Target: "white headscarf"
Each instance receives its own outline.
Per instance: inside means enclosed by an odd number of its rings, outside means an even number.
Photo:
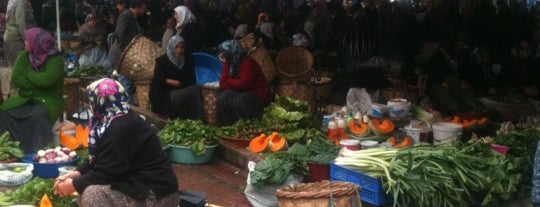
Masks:
[[[184,42],[184,40],[181,36],[177,34],[178,35],[173,35],[169,40],[166,53],[169,60],[175,65],[176,65],[178,70],[180,70],[183,68],[184,64],[184,55],[178,57],[174,55],[174,51],[176,47],[177,44],[181,42]]]
[[[177,15],[178,15],[179,19],[177,19],[176,30],[180,33],[185,26],[186,25],[190,22],[196,20],[195,17],[188,7],[184,6],[177,6],[174,10]]]

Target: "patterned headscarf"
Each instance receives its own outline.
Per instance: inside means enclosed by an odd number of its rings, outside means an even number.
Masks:
[[[28,54],[29,60],[32,66],[33,70],[40,71],[41,69],[40,67],[44,64],[48,57],[59,54],[59,50],[55,47],[55,41],[52,35],[47,31],[41,28],[37,27],[33,27],[25,30],[25,38],[29,46],[30,50]]]
[[[90,162],[94,159],[98,152],[97,143],[101,138],[103,134],[115,118],[127,114],[129,109],[127,101],[128,95],[124,87],[119,82],[109,78],[105,78],[92,82],[86,89],[92,112],[93,113],[89,123],[90,128],[88,144]]]
[[[239,68],[241,63],[244,58],[248,56],[247,50],[243,47],[239,40],[226,40],[221,44],[219,45],[219,49],[225,58],[229,67],[229,72],[231,77],[233,78],[237,78],[239,72]]]
[[[177,6],[174,10],[176,14],[177,14],[179,18],[177,21],[176,28],[179,33],[180,33],[185,26],[186,25],[191,22],[196,20],[195,16],[193,14],[189,8],[185,6]]]
[[[178,43],[184,42],[184,39],[179,35],[174,35],[169,39],[167,49],[167,56],[170,61],[175,65],[176,65],[178,70],[180,70],[183,68],[184,64],[184,55],[183,53],[180,57],[176,57],[174,54],[174,51]]]

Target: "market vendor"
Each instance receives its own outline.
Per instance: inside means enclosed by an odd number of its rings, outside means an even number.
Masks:
[[[64,59],[55,44],[55,40],[49,32],[41,28],[36,27],[25,30],[25,50],[20,53],[15,62],[11,83],[19,90],[16,94],[10,97],[0,106],[0,132],[9,131],[12,138],[20,142],[20,146],[25,153],[37,152],[39,149],[43,149],[47,144],[52,142],[52,134],[51,130],[53,125],[58,119],[63,111],[64,103],[63,99],[64,85]]]
[[[224,62],[222,65],[222,73],[219,81],[220,93],[217,100],[217,104],[220,123],[223,125],[229,125],[233,124],[240,119],[253,119],[262,117],[264,108],[269,104],[272,98],[272,94],[270,90],[270,86],[260,67],[252,57],[248,56],[247,51],[238,40],[226,40],[219,47],[221,53],[220,57]]]
[[[173,119],[177,118],[197,120],[202,120],[204,117],[200,89],[196,84],[196,78],[194,68],[193,56],[189,53],[185,53],[185,42],[182,36],[178,35],[173,35],[168,43],[166,53],[156,59],[153,78],[150,86],[149,97],[152,112]]]
[[[166,154],[162,149],[156,133],[148,123],[138,116],[130,112],[128,107],[126,90],[119,82],[108,78],[103,78],[92,83],[86,88],[93,116],[89,122],[90,129],[88,151],[89,157],[75,170],[57,178],[53,188],[56,195],[63,196],[68,196],[78,191],[78,206],[82,207],[107,206],[153,206],[174,207],[178,206],[180,199],[178,192],[178,181]]]

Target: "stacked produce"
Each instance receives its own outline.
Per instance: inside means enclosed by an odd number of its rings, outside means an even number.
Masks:
[[[217,135],[216,128],[205,124],[199,120],[186,120],[177,119],[173,120],[169,120],[166,125],[163,129],[159,131],[158,136],[162,145],[166,146],[169,145],[173,145],[190,147],[192,151],[195,155],[199,155],[203,154],[206,150],[206,146],[210,145],[214,145],[218,143],[218,139]]]
[[[417,145],[398,150],[393,148],[388,149],[382,148],[354,151],[344,150],[335,161],[336,164],[357,170],[373,177],[382,177],[386,192],[394,197],[394,206],[495,206],[508,201],[517,190],[517,186],[521,179],[520,173],[515,170],[514,165],[508,158],[492,150],[489,143],[484,143],[483,140],[477,139],[459,146],[443,146]]]
[[[25,155],[24,154],[20,147],[20,142],[18,141],[14,141],[10,140],[10,135],[7,131],[0,135],[0,161],[3,160],[7,160],[11,158],[21,158]]]

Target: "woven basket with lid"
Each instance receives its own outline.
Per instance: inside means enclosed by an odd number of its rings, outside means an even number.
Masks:
[[[276,62],[278,74],[280,80],[285,81],[298,81],[309,82],[313,73],[312,69],[313,63],[313,57],[311,53],[307,50],[299,47],[289,47],[284,49],[283,49],[277,54],[276,58]]]
[[[280,207],[326,207],[330,206],[343,207],[361,207],[360,198],[361,187],[351,182],[334,181],[322,180],[324,181],[309,183],[301,183],[281,188],[276,191],[276,195],[278,199]]]
[[[155,59],[166,52],[156,44],[149,39],[141,35],[134,37],[134,38],[122,53],[119,63],[119,67],[118,72],[122,74],[135,81],[145,81],[149,80],[153,77],[153,73],[155,65]]]

